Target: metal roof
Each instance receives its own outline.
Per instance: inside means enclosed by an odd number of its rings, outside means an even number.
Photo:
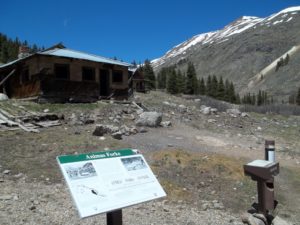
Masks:
[[[17,59],[8,63],[1,65],[0,64],[0,68],[4,68],[11,65],[30,57],[34,55],[44,55],[62,57],[78,59],[81,59],[95,62],[106,63],[115,65],[119,65],[128,67],[132,66],[131,64],[124,62],[107,58],[100,56],[90,54],[65,48],[56,48],[36,53],[20,59]]]
[[[90,54],[77,51],[70,49],[65,48],[61,49],[60,48],[57,48],[50,50],[37,53],[37,54],[44,55],[49,55],[63,57],[71,58],[80,59],[97,62],[112,64],[117,65],[125,66],[127,67],[132,66],[131,64],[123,62],[116,60],[111,59],[100,56]]]

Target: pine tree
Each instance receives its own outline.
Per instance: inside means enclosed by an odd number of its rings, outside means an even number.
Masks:
[[[226,99],[225,98],[225,89],[223,80],[222,75],[219,79],[218,85],[217,88],[217,99],[222,100]]]
[[[185,93],[188,94],[192,94],[190,95],[196,94],[198,83],[196,75],[196,71],[194,65],[190,62],[189,61],[186,76],[186,86]]]
[[[234,103],[236,103],[236,97],[235,90],[233,82],[230,82],[229,86],[228,93],[229,102]]]
[[[181,72],[179,69],[177,72],[176,80],[177,88],[177,92],[180,93],[184,93],[185,89],[185,77]]]
[[[215,98],[217,97],[218,87],[218,81],[215,75],[212,77],[211,90],[211,96]]]
[[[259,92],[257,96],[257,105],[259,106],[263,104],[263,97],[262,92],[260,89]]]
[[[203,78],[204,77],[202,77],[199,82],[199,94],[201,95],[205,95],[206,93],[206,89],[205,82]]]
[[[145,60],[143,68],[143,72],[145,80],[146,89],[151,90],[155,89],[156,87],[156,82],[155,75],[153,69],[149,60]]]
[[[167,85],[167,76],[168,68],[162,68],[159,72],[157,76],[157,87],[160,89],[165,89]]]
[[[175,70],[174,67],[170,73],[168,73],[167,84],[167,91],[171,94],[176,94],[178,93],[177,80],[177,75]]]
[[[289,62],[290,58],[289,54],[287,54],[284,60],[284,65],[287,65]]]
[[[296,101],[297,105],[300,105],[300,87],[298,90]]]
[[[207,78],[206,85],[206,93],[207,95],[212,97],[213,93],[212,95],[212,82],[210,74]]]
[[[225,90],[225,93],[224,100],[228,102],[230,102],[230,96],[229,98],[230,92],[230,84],[228,79],[226,79],[225,82],[225,88],[224,86]]]

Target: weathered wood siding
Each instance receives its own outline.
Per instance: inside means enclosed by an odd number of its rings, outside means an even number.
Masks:
[[[9,88],[10,97],[17,98],[25,98],[35,96],[40,96],[44,98],[60,99],[62,101],[67,101],[71,99],[75,99],[79,101],[98,99],[100,92],[100,70],[105,68],[109,73],[109,83],[107,89],[123,98],[127,98],[128,82],[128,68],[124,66],[113,65],[100,63],[77,59],[72,59],[53,56],[47,56],[38,55],[23,61],[18,67],[17,73],[9,81]],[[70,76],[69,79],[57,79],[55,73],[55,64],[65,64],[69,65]],[[82,80],[82,67],[90,67],[95,69],[95,80],[92,81]],[[123,77],[122,82],[113,82],[113,70],[122,71]],[[29,80],[25,82],[22,81],[22,70],[27,67],[29,71]]]

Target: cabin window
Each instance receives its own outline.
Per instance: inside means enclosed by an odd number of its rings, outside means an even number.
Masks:
[[[21,82],[24,83],[29,82],[30,78],[29,73],[29,68],[27,67],[23,69],[21,73]]]
[[[69,80],[70,78],[70,68],[69,64],[55,64],[55,75],[57,79],[65,79]]]
[[[95,81],[95,68],[89,67],[82,67],[82,80],[85,81]]]
[[[123,81],[123,72],[120,70],[115,70],[117,71],[113,71],[112,78],[112,82],[115,83],[122,83]]]

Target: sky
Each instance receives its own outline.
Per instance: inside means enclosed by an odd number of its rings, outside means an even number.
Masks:
[[[98,0],[0,0],[0,32],[13,39],[17,37],[22,41],[27,40],[29,44],[36,44],[40,46],[48,47],[61,42],[68,48],[111,58],[114,57],[130,63],[134,60],[138,63],[147,59],[151,60],[162,56],[173,47],[198,34],[218,30],[242,16],[249,16],[266,17],[287,7],[300,6],[300,0],[172,0],[112,0],[108,1]]]

